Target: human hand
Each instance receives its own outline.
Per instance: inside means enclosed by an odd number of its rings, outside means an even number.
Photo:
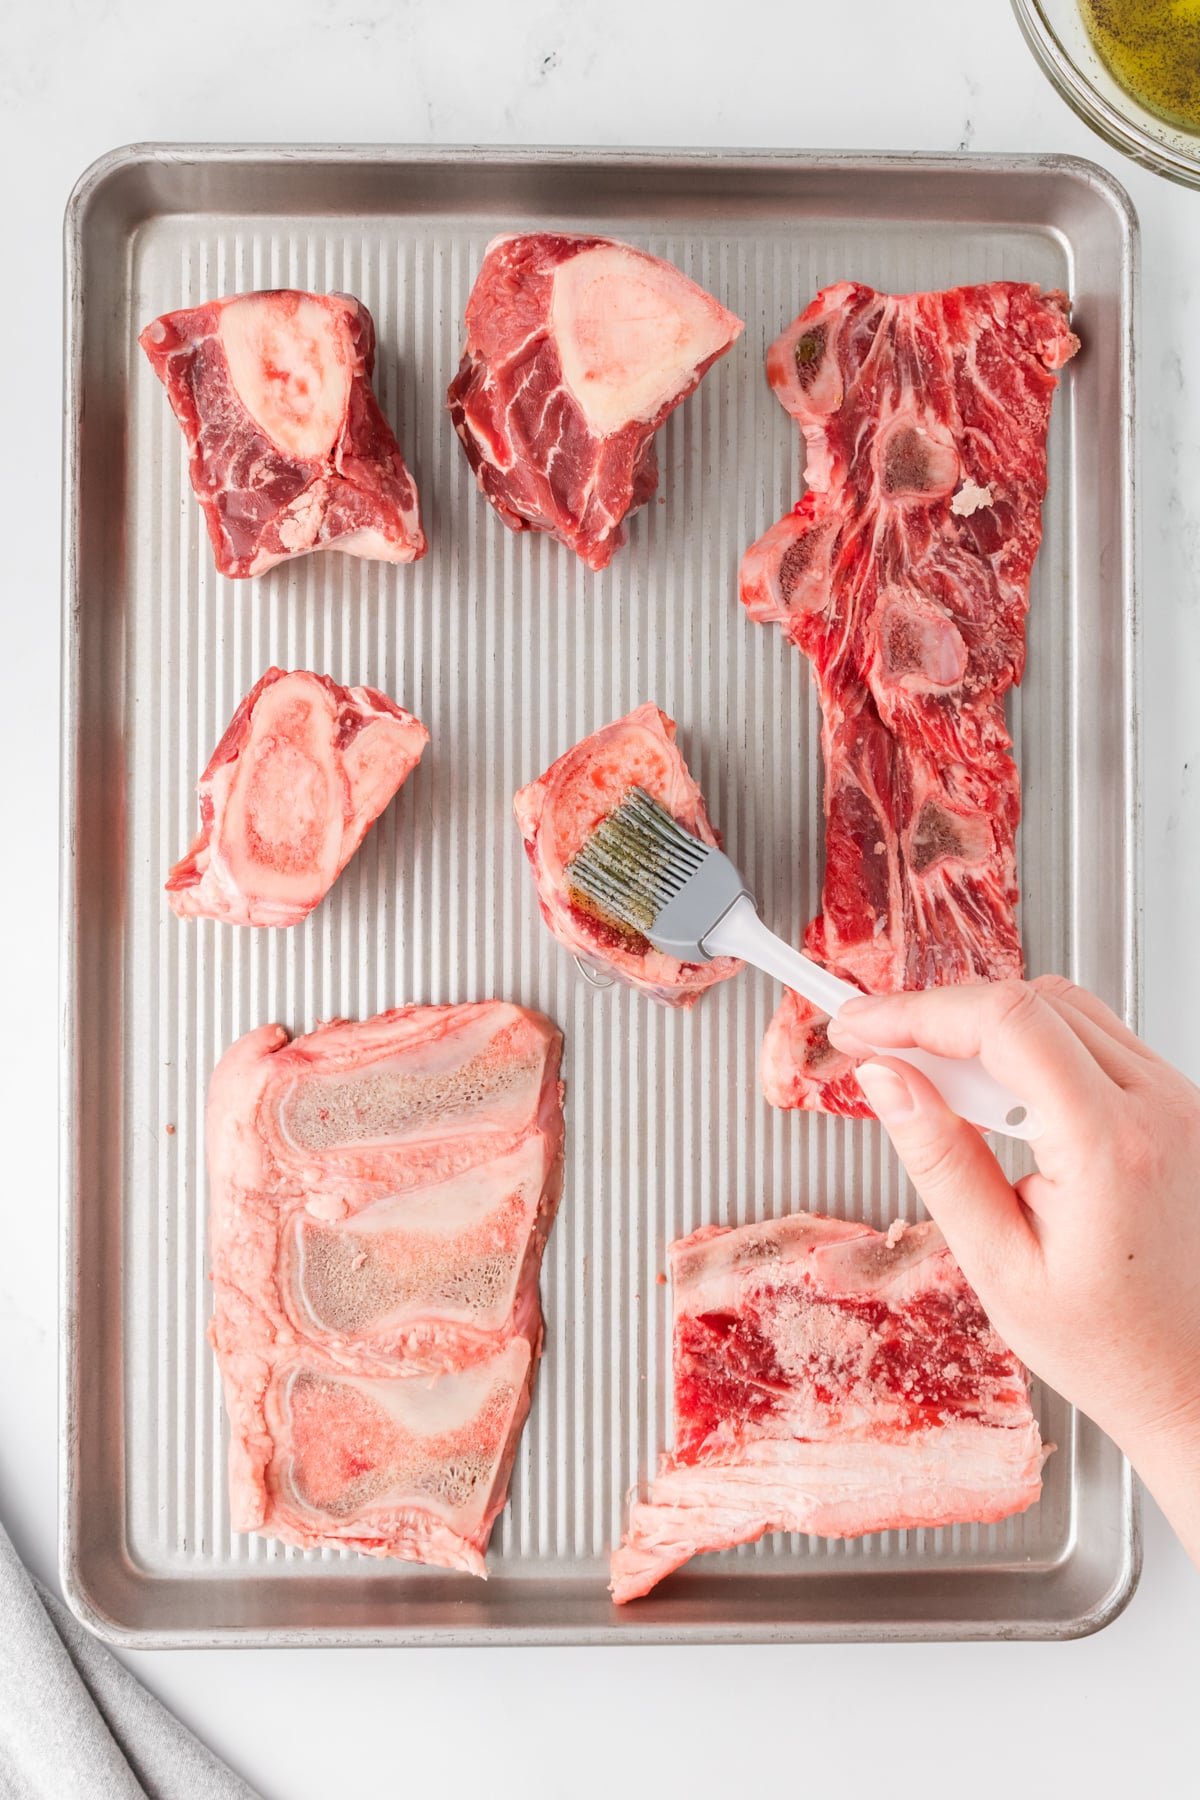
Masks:
[[[848,1003],[829,1030],[838,1048],[870,1058],[857,1071],[862,1089],[997,1330],[1027,1364],[1094,1419],[1129,1455],[1200,1566],[1200,1089],[1147,1048],[1095,997],[1059,977],[870,997]],[[931,1084],[908,1064],[886,1059],[886,1048],[915,1047],[954,1057],[980,1056],[990,1073],[1039,1110],[1045,1126],[1031,1146],[1039,1171],[1011,1185],[980,1132],[951,1113]]]

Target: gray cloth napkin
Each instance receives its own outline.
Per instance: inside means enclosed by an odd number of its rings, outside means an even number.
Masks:
[[[29,1575],[0,1526],[0,1800],[258,1800],[253,1791],[160,1704],[55,1598]]]

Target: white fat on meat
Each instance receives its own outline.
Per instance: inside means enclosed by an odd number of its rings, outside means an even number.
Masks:
[[[992,506],[994,502],[994,497],[991,484],[980,485],[968,479],[954,495],[950,502],[950,512],[956,516],[969,517],[980,509]]]
[[[672,1245],[676,1445],[644,1492],[631,1495],[627,1532],[612,1560],[612,1592],[618,1604],[637,1598],[695,1554],[740,1545],[777,1529],[844,1538],[879,1530],[996,1521],[1030,1506],[1040,1495],[1043,1450],[1022,1367],[994,1334],[935,1225],[894,1225],[887,1233],[815,1215],[801,1214],[732,1231],[708,1227]]]

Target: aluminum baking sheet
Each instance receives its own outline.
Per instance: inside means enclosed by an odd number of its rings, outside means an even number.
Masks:
[[[73,1607],[104,1636],[136,1645],[1060,1637],[1101,1625],[1133,1590],[1139,1549],[1130,1474],[1113,1447],[1050,1393],[1036,1396],[1045,1433],[1057,1443],[1039,1507],[1001,1526],[889,1533],[847,1543],[786,1536],[694,1563],[647,1601],[616,1611],[606,1597],[607,1553],[621,1531],[623,1498],[670,1440],[667,1241],[706,1222],[739,1223],[807,1207],[883,1225],[914,1204],[874,1125],[771,1112],[758,1091],[755,1060],[777,991],[753,972],[680,1014],[588,983],[542,927],[509,808],[513,792],[580,736],[650,697],[678,718],[684,751],[773,925],[798,933],[817,905],[821,826],[816,709],[804,660],[736,602],[739,553],[799,492],[799,438],[762,377],[763,347],[821,285],[845,276],[897,291],[1011,276],[1069,289],[1084,351],[1067,369],[1053,417],[1044,546],[1034,575],[1027,681],[1011,709],[1026,798],[1020,845],[1023,928],[1032,970],[1066,969],[1137,1020],[1139,838],[1131,462],[1136,224],[1122,190],[1096,166],[1069,160],[459,150],[141,147],[115,153],[85,175],[69,207],[64,820],[65,857],[63,1574]],[[496,995],[545,1009],[565,1030],[569,1092],[566,1194],[544,1265],[547,1347],[487,1582],[230,1534],[220,1390],[208,1347],[202,1114],[211,1066],[237,1034],[268,1020],[300,1033],[329,1016]],[[498,231],[547,227],[611,232],[675,261],[747,320],[746,335],[661,434],[661,497],[633,519],[629,545],[597,576],[548,539],[508,534],[478,493],[442,405],[460,350],[463,307],[487,240]],[[379,324],[379,392],[419,480],[432,551],[411,569],[315,556],[241,585],[218,578],[185,473],[183,439],[134,339],[160,311],[274,284],[355,292]],[[271,662],[383,686],[431,727],[432,749],[325,903],[291,933],[181,923],[166,909],[160,884],[196,824],[195,781],[240,697]]]

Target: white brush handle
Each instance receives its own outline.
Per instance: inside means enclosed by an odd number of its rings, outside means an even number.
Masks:
[[[711,955],[728,955],[749,962],[808,999],[824,1013],[835,1018],[846,1001],[862,997],[859,989],[836,977],[775,935],[762,921],[750,897],[744,893],[705,937],[703,948]],[[907,1063],[921,1071],[959,1116],[988,1130],[1023,1140],[1035,1138],[1043,1128],[1039,1114],[989,1074],[978,1058],[958,1059],[941,1057],[919,1049],[875,1046],[880,1055]]]

